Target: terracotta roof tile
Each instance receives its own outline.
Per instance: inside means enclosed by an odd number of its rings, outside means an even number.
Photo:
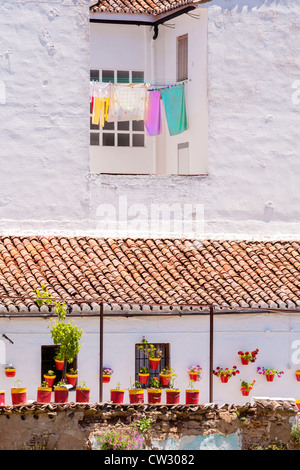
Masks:
[[[184,6],[196,4],[202,1],[188,0],[145,0],[100,0],[97,4],[91,7],[90,10],[93,13],[105,12],[114,13],[126,13],[137,14],[135,13],[147,14],[155,16]]]
[[[157,239],[106,239],[87,237],[0,237],[0,312],[23,312],[35,307],[35,290],[44,285],[56,298],[66,300],[73,304],[90,303],[122,304],[183,306],[212,305],[224,308],[300,308],[300,241],[237,241]]]

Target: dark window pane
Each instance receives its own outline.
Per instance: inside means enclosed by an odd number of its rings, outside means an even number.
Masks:
[[[115,144],[115,137],[113,133],[103,133],[103,146],[114,146]]]
[[[113,83],[114,81],[114,71],[112,70],[103,70],[102,73],[102,82],[108,83],[111,82]]]
[[[118,130],[129,131],[129,121],[120,121],[117,126]]]
[[[144,72],[142,71],[132,71],[132,83],[144,83]]]
[[[129,83],[129,71],[117,71],[117,82],[120,83]]]
[[[133,147],[144,147],[144,135],[142,134],[133,134]]]
[[[159,344],[155,343],[154,345],[156,349],[160,349],[162,351],[161,360],[159,363],[158,368],[155,370],[150,369],[150,375],[148,379],[148,384],[142,384],[142,388],[147,388],[150,384],[153,377],[157,377],[162,370],[167,367],[171,367],[170,360],[170,345],[167,343],[163,343]],[[143,352],[137,349],[137,346],[141,346],[141,343],[137,344],[136,343],[135,360],[135,377],[139,382],[139,377],[138,373],[139,373],[141,367],[149,367],[149,360],[143,353]],[[167,386],[162,386],[163,389]]]
[[[133,121],[133,128],[132,126],[133,131],[144,131],[144,121]]]
[[[105,121],[103,129],[106,130],[114,130],[114,122],[109,122]]]
[[[99,133],[90,133],[90,145],[99,145]]]
[[[90,117],[90,129],[93,130],[99,130],[99,123],[98,125],[92,124],[92,117]]]
[[[118,134],[118,146],[129,146],[129,134]]]
[[[91,70],[90,73],[90,78],[91,80],[95,80],[99,81],[99,70]]]

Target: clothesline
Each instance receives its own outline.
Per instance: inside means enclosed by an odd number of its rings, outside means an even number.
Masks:
[[[90,100],[92,111],[92,124],[104,127],[105,121],[110,122],[116,122],[134,120],[139,121],[144,120],[146,132],[150,136],[160,135],[162,130],[161,115],[161,100],[164,106],[167,123],[170,135],[177,135],[187,130],[187,121],[185,99],[185,81],[176,82],[176,84],[158,85],[152,86],[148,83],[122,83],[102,82],[95,80],[90,81]]]

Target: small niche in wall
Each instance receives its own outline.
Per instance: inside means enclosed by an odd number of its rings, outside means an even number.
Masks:
[[[188,175],[189,173],[189,145],[188,141],[183,143],[179,143],[177,146],[178,162],[178,175]]]

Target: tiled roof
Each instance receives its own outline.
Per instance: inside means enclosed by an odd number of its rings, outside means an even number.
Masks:
[[[26,237],[9,236],[0,238],[0,313],[36,312],[35,291],[43,285],[58,299],[70,302],[74,309],[91,311],[94,304],[98,308],[101,301],[115,309],[114,305],[135,304],[144,308],[167,305],[183,308],[201,305],[213,305],[225,308],[276,308],[291,309],[300,307],[300,241],[228,241],[208,240],[198,241],[179,239],[106,239],[91,237],[38,236]]]
[[[90,10],[93,13],[105,12],[114,13],[130,13],[135,14],[137,13],[153,15],[155,16],[170,11],[186,6],[201,3],[201,1],[193,0],[124,0],[100,0],[97,5],[91,7]]]

